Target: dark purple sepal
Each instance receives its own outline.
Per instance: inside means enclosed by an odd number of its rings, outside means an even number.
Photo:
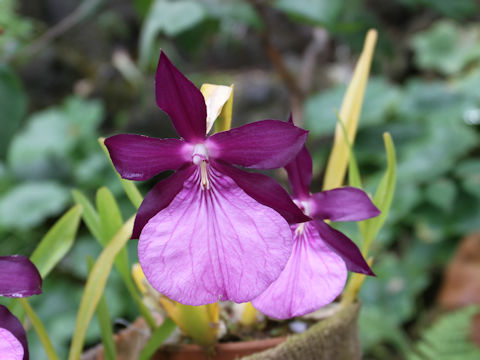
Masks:
[[[307,199],[309,196],[309,189],[312,177],[312,159],[306,147],[304,145],[294,160],[285,166],[291,186],[294,197],[301,200]]]
[[[182,188],[185,181],[195,171],[195,166],[191,165],[179,170],[171,175],[167,178],[157,183],[147,194],[139,208],[134,222],[134,226],[131,239],[138,239],[143,228],[153,216],[168,206]]]
[[[206,109],[205,100],[202,94],[191,81],[186,78],[170,61],[162,50],[160,56],[155,77],[156,102],[160,109],[161,109],[169,115],[176,130],[179,135],[189,142],[200,141],[204,139],[206,135],[206,118],[207,114]]]
[[[36,267],[27,257],[19,255],[12,255],[10,256],[0,256],[0,296],[13,297],[26,297],[34,295],[41,294],[42,279]]]
[[[4,306],[0,304],[0,327],[9,331],[21,344],[24,350],[23,360],[29,360],[29,356],[28,345],[25,331],[20,321]],[[2,354],[0,354],[0,358],[2,358]]]
[[[375,275],[363,257],[360,251],[354,242],[342,233],[320,220],[314,220],[313,222],[320,236],[330,248],[340,255],[345,262],[348,270],[354,272],[374,276]]]
[[[292,161],[305,143],[308,133],[307,131],[286,122],[275,120],[263,120],[212,135],[207,141],[212,150],[211,156],[229,163],[236,164],[245,167],[261,169],[272,169],[282,167]]]
[[[328,219],[335,222],[344,221],[360,221],[378,216],[381,213],[373,203],[368,195],[361,189],[353,187],[343,187],[312,194],[310,200],[310,210],[309,215],[316,219]]]
[[[120,134],[107,138],[104,142],[108,150],[113,163],[116,169],[123,178],[130,180],[144,181],[166,170],[176,170],[185,164],[188,160],[188,155],[185,150],[186,148],[186,143],[178,139],[161,139],[149,137],[141,135],[127,134]]]
[[[211,165],[225,175],[233,179],[238,186],[250,196],[260,203],[273,209],[279,213],[291,224],[301,223],[312,220],[300,210],[291,199],[287,192],[273,179],[263,174],[246,172],[226,163],[219,161],[214,161]]]
[[[303,145],[302,148],[294,159],[289,163],[285,167],[288,175],[294,198],[298,199],[303,200],[309,197],[310,191],[310,185],[312,177],[312,159],[310,154],[305,145]],[[291,113],[287,122],[294,125],[292,114]]]

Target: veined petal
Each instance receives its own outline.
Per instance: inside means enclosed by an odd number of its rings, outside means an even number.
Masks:
[[[220,159],[226,162],[240,165],[246,167],[262,169],[271,169],[284,166],[294,159],[297,154],[301,149],[306,140],[308,132],[304,130],[286,122],[275,120],[266,120],[252,123],[227,131],[214,134],[207,141],[212,157]]]
[[[272,208],[279,213],[291,224],[300,223],[312,220],[307,216],[295,205],[286,191],[273,179],[263,174],[255,173],[251,173],[241,170],[223,162],[216,162],[215,165],[221,172],[233,179],[240,188],[260,203]]]
[[[310,211],[309,215],[317,219],[328,219],[334,221],[359,221],[371,218],[379,215],[380,213],[367,194],[361,189],[353,187],[342,187],[313,194],[309,201],[310,207]]]
[[[28,360],[29,358],[28,346],[25,331],[21,323],[4,305],[0,305],[0,358],[12,360]]]
[[[178,139],[160,139],[140,135],[128,134],[119,134],[106,139],[105,144],[108,150],[113,163],[116,169],[123,178],[131,180],[137,180],[141,181],[146,180],[166,170],[176,170],[185,164],[191,156],[189,152],[189,145]]]
[[[259,203],[245,193],[232,179],[210,164],[208,168],[209,185],[207,189],[202,189],[202,176],[199,169],[186,181],[183,188],[168,206],[150,220],[141,233],[138,248],[139,259],[148,281],[161,293],[183,304],[190,305],[199,305],[213,303],[219,300],[229,300],[237,302],[250,301],[261,293],[279,276],[289,257],[292,246],[292,235],[288,224],[280,214],[270,208]]]
[[[277,280],[270,285],[268,289],[251,302],[257,310],[272,318],[285,319],[303,315],[314,311],[332,302],[343,290],[347,277],[347,271],[345,263],[330,247],[326,245],[311,222],[293,226],[294,238],[294,244],[292,253],[283,271]]]
[[[363,257],[360,251],[353,241],[351,240],[338,230],[334,229],[321,220],[314,220],[313,222],[320,236],[328,246],[336,252],[344,260],[349,271],[375,276],[375,275]]]
[[[155,78],[156,100],[158,107],[169,115],[178,134],[186,140],[190,142],[199,141],[205,138],[206,132],[206,117],[207,115],[205,101],[203,96],[193,83],[189,80],[173,65],[164,52],[161,52]]]
[[[165,179],[156,184],[145,197],[137,212],[132,233],[132,239],[138,239],[143,228],[151,218],[163,209],[168,206],[182,188],[185,181],[193,172],[195,168],[194,166],[189,166],[180,170],[179,170]]]
[[[18,255],[13,255],[9,256],[0,256],[0,296],[13,297],[24,297],[41,294],[42,279],[36,267],[27,257]]]

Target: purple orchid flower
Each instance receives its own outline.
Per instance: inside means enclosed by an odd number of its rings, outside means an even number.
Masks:
[[[309,191],[312,174],[312,158],[304,145],[296,158],[285,167],[293,192],[293,200],[305,214],[313,219],[312,221],[291,225],[294,241],[293,250],[285,268],[277,280],[270,285],[268,289],[252,301],[253,306],[263,313],[273,318],[285,319],[310,313],[332,302],[343,290],[347,277],[347,270],[370,275],[374,275],[358,248],[348,237],[328,225],[324,220],[339,221],[359,221],[378,216],[380,212],[371,201],[367,194],[358,188],[344,187],[313,194]]]
[[[42,279],[35,265],[27,257],[16,255],[10,256],[0,256],[0,296],[13,297],[27,297],[41,293]],[[20,321],[9,311],[7,307],[0,305],[0,358],[15,360],[29,360],[28,346],[25,331]]]
[[[232,165],[261,169],[270,169],[284,166],[294,159],[306,140],[307,132],[286,122],[271,120],[264,120],[210,136],[206,134],[206,107],[203,95],[170,61],[162,51],[156,74],[156,100],[159,107],[169,115],[178,133],[184,139],[159,139],[136,135],[122,134],[104,140],[115,167],[123,178],[133,180],[146,180],[165,170],[176,170],[172,175],[155,185],[143,201],[136,216],[132,238],[139,238],[138,250],[139,260],[148,281],[161,293],[183,304],[198,305],[213,303],[220,299],[241,302],[250,301],[266,289],[281,273],[291,253],[293,239],[288,224],[311,220],[297,208],[284,189],[268,176],[243,171]]]

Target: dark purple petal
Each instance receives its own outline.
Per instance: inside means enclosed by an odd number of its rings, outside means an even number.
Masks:
[[[359,221],[378,216],[380,212],[365,192],[360,189],[352,187],[342,187],[313,194],[309,201],[310,204],[309,215],[317,219],[328,219],[334,221]]]
[[[291,224],[300,223],[312,220],[307,216],[295,205],[286,191],[273,179],[265,175],[257,173],[251,173],[238,169],[231,165],[218,161],[212,165],[224,174],[232,178],[237,184],[241,188],[250,196],[260,203],[273,209],[279,213]]]
[[[292,161],[305,142],[308,132],[292,125],[286,122],[275,120],[265,120],[246,125],[223,132],[215,134],[208,139],[207,142],[212,157],[220,159],[226,162],[240,165],[246,167],[262,169],[271,169],[281,167]]]
[[[309,197],[309,189],[312,177],[312,160],[310,155],[307,149],[304,145],[298,154],[295,159],[285,166],[294,196],[296,198],[301,200],[305,199]]]
[[[5,329],[19,341],[23,348],[23,360],[29,360],[29,354],[27,341],[25,331],[20,321],[4,306],[0,304],[0,329]],[[14,356],[17,355],[18,351],[15,347],[16,343],[11,345],[10,349],[2,349],[8,351],[6,355],[5,353],[0,354],[0,358],[4,359],[8,359],[17,360],[17,357]],[[21,347],[19,350],[21,351]]]
[[[143,228],[151,218],[164,208],[168,206],[182,188],[185,181],[193,172],[195,170],[195,166],[189,166],[176,172],[165,179],[157,183],[148,194],[147,194],[138,210],[135,220],[132,235],[132,239],[138,239]]]
[[[164,52],[161,52],[155,78],[156,100],[158,106],[169,115],[178,134],[186,140],[190,142],[199,141],[205,138],[206,134],[206,107],[204,97],[194,84],[189,80],[173,65]]]
[[[140,135],[126,134],[119,134],[106,139],[105,144],[110,154],[113,164],[122,177],[126,179],[142,181],[147,180],[156,175],[166,170],[176,170],[182,166],[191,158],[191,154],[188,149],[192,147],[178,139],[160,139]]]
[[[42,279],[36,267],[27,257],[18,255],[14,255],[10,256],[0,256],[0,296],[15,297],[24,297],[41,294]]]
[[[313,222],[321,237],[336,253],[342,257],[346,264],[349,271],[375,276],[359,250],[355,243],[338,230],[334,229],[321,220],[314,220]]]

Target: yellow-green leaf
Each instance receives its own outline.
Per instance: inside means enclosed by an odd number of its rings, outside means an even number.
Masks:
[[[350,144],[353,146],[358,126],[358,122],[360,115],[366,86],[368,78],[375,45],[377,38],[377,34],[376,30],[370,30],[367,34],[363,50],[356,65],[352,78],[345,94],[340,111],[340,118],[345,127]],[[327,190],[341,186],[343,182],[348,163],[349,153],[348,147],[340,125],[336,126],[334,142],[327,166],[324,180],[323,189]]]
[[[93,236],[100,242],[102,237],[101,225],[99,216],[91,202],[89,201],[83,193],[78,190],[74,189],[72,192],[75,203],[81,205],[83,210],[82,217],[87,227]]]
[[[359,226],[363,236],[362,255],[367,256],[371,245],[387,218],[391,205],[395,191],[396,175],[396,154],[393,141],[389,133],[384,133],[383,136],[387,157],[387,169],[381,180],[373,199],[374,203],[382,213],[378,216],[359,223]]]
[[[113,335],[112,323],[107,303],[105,298],[105,294],[102,294],[97,307],[96,312],[100,330],[101,338],[104,350],[104,355],[106,360],[116,360],[116,350]],[[94,261],[92,257],[87,257],[87,264],[88,272],[90,273],[94,265]]]
[[[38,317],[31,306],[26,298],[17,299],[23,307],[24,310],[28,316],[43,346],[47,356],[48,360],[59,360],[59,358],[44,326],[42,322]]]
[[[73,244],[77,232],[82,211],[82,208],[79,204],[73,207],[59,219],[41,240],[36,248],[30,258],[35,265],[44,279],[56,265],[65,255],[69,251]]]
[[[103,250],[95,264],[89,276],[86,284],[77,316],[76,324],[69,354],[69,360],[76,360],[80,359],[87,329],[93,315],[104,290],[106,282],[112,268],[115,257],[124,246],[130,238],[133,229],[134,217],[131,217],[121,228],[114,237]]]
[[[169,318],[166,318],[162,324],[162,325],[157,328],[152,334],[150,338],[145,346],[140,353],[139,360],[149,360],[151,357],[173,331],[176,327],[175,323]]]

